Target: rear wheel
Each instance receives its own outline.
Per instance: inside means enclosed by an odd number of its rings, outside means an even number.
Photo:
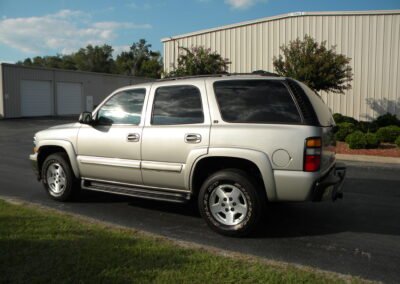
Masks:
[[[75,177],[69,163],[67,155],[64,153],[56,153],[48,156],[45,160],[43,164],[41,173],[42,175],[42,182],[48,195],[52,198],[59,201],[64,201],[71,200],[74,194],[78,189],[78,181]]]
[[[246,173],[240,170],[232,169],[228,169],[217,172],[209,177],[204,183],[200,190],[198,202],[200,212],[203,217],[211,228],[219,233],[230,236],[243,236],[250,233],[257,225],[262,215],[265,204],[265,199],[257,190],[254,182]]]

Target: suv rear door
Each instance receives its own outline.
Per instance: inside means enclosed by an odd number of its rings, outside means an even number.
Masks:
[[[142,175],[144,185],[150,186],[176,189],[189,190],[189,184],[190,166],[199,156],[207,154],[209,145],[210,120],[204,80],[195,80],[175,82],[161,82],[153,84],[150,93],[145,124],[143,131],[142,146]]]

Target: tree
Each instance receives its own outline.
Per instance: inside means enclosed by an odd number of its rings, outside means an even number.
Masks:
[[[137,42],[132,44],[128,52],[123,52],[117,56],[116,63],[116,67],[119,73],[127,75],[140,76],[156,78],[160,78],[162,70],[161,54],[157,52],[151,50],[151,44],[148,44],[145,39],[141,39]]]
[[[75,64],[75,65],[78,70],[94,72],[112,73],[115,68],[115,64],[112,56],[113,48],[109,45],[105,44],[102,46],[93,46],[89,44],[86,48],[82,48],[77,52],[71,55]]]
[[[178,66],[166,76],[170,77],[183,76],[197,75],[218,74],[222,74],[227,73],[228,67],[230,63],[228,59],[225,59],[219,54],[203,47],[194,47],[190,48],[180,47],[179,48],[180,53],[178,59]]]
[[[306,35],[303,40],[297,39],[286,45],[280,46],[284,56],[280,55],[273,58],[273,64],[276,71],[279,75],[291,77],[303,82],[316,91],[327,91],[335,93],[344,93],[344,91],[351,88],[352,74],[352,68],[348,65],[351,59],[341,54],[337,54],[333,45],[329,50],[326,46],[326,41],[318,43],[311,37]]]

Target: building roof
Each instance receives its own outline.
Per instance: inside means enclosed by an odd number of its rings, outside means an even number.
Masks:
[[[162,37],[161,42],[164,42],[176,40],[182,38],[199,35],[212,32],[229,29],[260,23],[287,18],[306,16],[335,16],[366,15],[381,15],[400,14],[400,10],[367,10],[363,11],[331,11],[309,12],[293,12],[270,17],[268,17],[247,21],[242,22],[234,24],[217,27],[184,34],[163,38]]]

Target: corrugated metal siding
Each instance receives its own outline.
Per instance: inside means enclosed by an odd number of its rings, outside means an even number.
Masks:
[[[4,99],[3,88],[3,79],[2,66],[0,63],[0,119],[4,117],[4,112],[3,103]]]
[[[55,87],[57,82],[62,82],[81,83],[83,87],[83,100],[82,105],[85,106],[86,102],[86,96],[93,96],[93,101],[94,105],[98,104],[108,95],[113,91],[120,87],[149,81],[149,79],[143,78],[103,74],[99,74],[87,72],[71,71],[56,69],[50,69],[26,67],[15,65],[5,64],[1,64],[2,70],[3,81],[4,111],[4,117],[8,118],[21,117],[21,107],[20,84],[21,80],[28,80],[51,81],[53,89],[54,113],[56,114],[55,106],[57,105],[56,98],[56,91]]]
[[[333,112],[337,112],[363,120],[370,119],[388,111],[400,115],[400,10],[382,12],[378,11],[365,12],[311,13],[305,13],[298,16],[289,15],[256,21],[249,24],[242,24],[181,36],[164,40],[164,67],[166,72],[170,72],[178,56],[178,46],[188,47],[197,46],[203,46],[219,53],[231,61],[229,71],[233,73],[248,73],[259,69],[273,71],[272,58],[281,54],[280,47],[290,41],[307,34],[315,38],[318,42],[327,41],[328,46],[335,45],[338,53],[344,54],[352,59],[350,63],[354,73],[352,87],[345,95],[321,93],[322,97],[326,101]]]

